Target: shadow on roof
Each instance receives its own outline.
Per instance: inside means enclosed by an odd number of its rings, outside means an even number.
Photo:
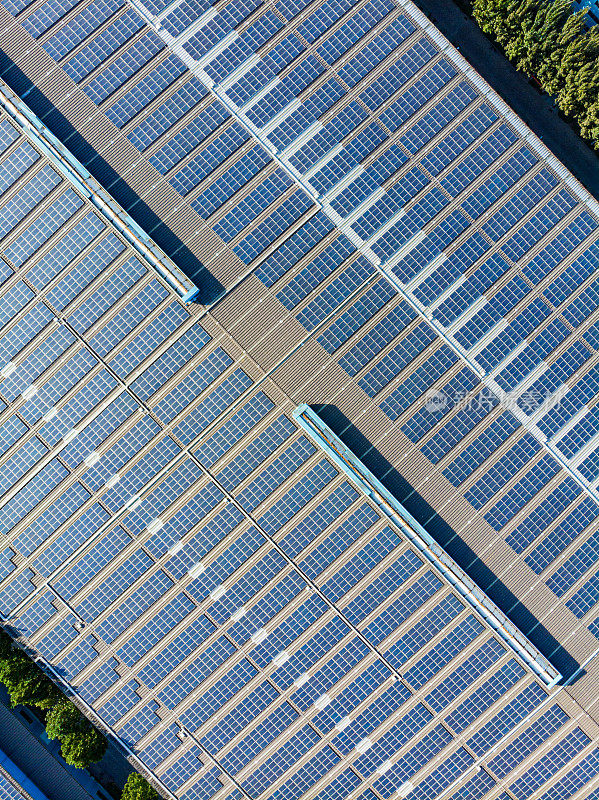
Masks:
[[[21,99],[26,92],[24,100],[31,109],[89,171],[93,176],[151,237],[190,279],[201,289],[197,301],[205,305],[211,305],[225,293],[225,289],[191,251],[133,190],[128,184],[87,141],[66,118],[11,60],[0,49],[0,76]]]
[[[313,406],[323,420],[343,442],[405,507],[454,560],[555,667],[568,679],[578,670],[579,665],[541,623],[516,597],[459,536],[414,489],[406,478],[397,471],[371,444],[335,405]],[[577,678],[583,677],[584,671]]]

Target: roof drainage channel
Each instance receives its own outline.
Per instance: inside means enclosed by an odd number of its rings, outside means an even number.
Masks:
[[[126,240],[129,244],[150,267],[162,277],[184,302],[189,303],[196,299],[200,289],[190,280],[96,180],[62,143],[52,133],[20,98],[10,90],[4,81],[0,80],[0,106],[18,126],[21,131],[50,161],[62,174]]]
[[[563,676],[538,650],[518,628],[512,623],[486,594],[476,585],[458,565],[434,540],[430,535],[352,452],[308,405],[302,404],[295,409],[293,416],[306,433],[317,443],[334,462],[376,505],[381,512],[395,524],[431,565],[437,569],[468,605],[482,617],[508,647],[517,654],[538,677],[549,687],[555,686]]]

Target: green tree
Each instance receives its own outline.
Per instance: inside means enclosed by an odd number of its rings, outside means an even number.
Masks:
[[[85,768],[91,764],[101,760],[105,753],[107,746],[107,742],[104,736],[96,729],[92,725],[88,723],[86,727],[71,733],[67,733],[61,740],[61,752],[63,757],[68,764],[81,768]]]
[[[517,64],[524,59],[528,59],[534,62],[539,48],[539,32],[542,28],[545,20],[545,3],[537,0],[522,0],[522,2],[511,3],[505,18],[501,20],[501,24],[497,24],[496,38],[503,46],[508,57]]]
[[[159,796],[156,790],[149,784],[147,780],[137,773],[134,772],[129,775],[124,787],[123,792],[121,796],[121,800],[158,800]]]
[[[546,17],[546,23],[543,29],[539,31],[540,56],[533,66],[534,73],[548,92],[554,95],[563,84],[566,76],[571,69],[580,66],[597,54],[593,52],[595,35],[589,37],[584,25],[585,11],[572,13],[569,0],[558,0],[549,7]],[[579,53],[579,63],[572,63],[572,55]]]
[[[510,47],[512,53],[509,57],[514,57],[521,47],[524,37],[534,24],[539,7],[539,0],[510,0],[504,12],[497,16],[495,22],[495,39],[505,48]]]
[[[552,1],[543,0],[537,3],[538,11],[522,38],[522,46],[516,59],[516,65],[518,69],[534,75],[542,82],[555,76],[559,68],[561,56],[573,37],[579,35],[583,27],[583,13],[578,27],[574,24],[576,17],[571,14],[571,7],[570,0],[558,0]]]
[[[510,0],[474,0],[473,5],[473,14],[477,22],[483,31],[489,35],[496,36],[496,28],[507,15]]]
[[[26,704],[45,709],[51,708],[60,699],[61,694],[52,682],[41,670],[38,666],[21,651],[15,650],[12,657],[0,660],[0,679],[5,685],[10,697],[12,706]]]
[[[62,739],[72,733],[85,732],[89,726],[88,722],[75,706],[65,698],[58,702],[49,710],[46,716],[46,730],[47,734],[50,739]]]
[[[561,110],[566,114],[577,119],[584,119],[587,112],[599,98],[599,58],[592,62],[586,64],[581,68],[573,71],[567,76],[565,84],[557,96],[556,101]]]
[[[588,62],[592,62],[599,53],[599,29],[596,33],[588,32],[583,32],[579,35],[573,36],[566,44],[566,39],[570,35],[567,29],[574,15],[572,15],[562,30],[557,47],[556,56],[559,52],[559,58],[548,59],[539,69],[539,78],[547,92],[555,96],[563,88],[567,80],[568,76],[584,67]]]
[[[599,26],[585,27],[585,11],[574,11],[569,0],[473,0],[473,14],[480,27],[489,35],[493,36],[519,69],[535,76],[545,90],[553,96],[559,108],[578,124],[581,134],[599,151]]]
[[[10,636],[4,631],[0,629],[0,659],[4,660],[12,657],[15,651],[13,648],[13,642]]]
[[[599,100],[593,103],[590,107],[586,109],[584,114],[579,119],[581,133],[585,138],[589,140],[595,149],[599,150]]]

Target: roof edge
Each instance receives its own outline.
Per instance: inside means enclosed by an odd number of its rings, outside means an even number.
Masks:
[[[293,411],[292,416],[309,436],[318,444],[333,461],[376,505],[381,512],[395,524],[431,565],[436,568],[470,607],[480,615],[510,649],[517,654],[548,688],[555,686],[564,677],[540,652],[536,646],[517,628],[499,608],[462,569],[425,529],[385,487],[307,404],[302,404]]]
[[[17,125],[23,134],[30,139],[73,186],[90,201],[97,211],[125,238],[128,243],[152,269],[160,275],[185,303],[190,303],[198,297],[199,287],[189,279],[151,238],[98,182],[81,163],[40,120],[23,100],[18,97],[8,86],[4,80],[0,79],[0,106]]]

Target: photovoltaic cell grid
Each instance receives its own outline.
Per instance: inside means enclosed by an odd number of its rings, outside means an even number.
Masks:
[[[450,784],[517,724],[546,705],[547,692],[435,574],[349,482],[260,391],[193,452],[199,464],[185,461],[98,539],[77,562],[60,570],[17,621],[36,649],[46,653],[77,690],[159,776],[166,787],[185,797],[228,796],[233,778],[245,796],[329,796],[329,792],[356,793],[370,784],[377,797],[391,797],[399,780],[411,778],[442,750],[448,766],[434,770],[418,789],[423,797]],[[524,748],[514,744],[509,751],[513,766],[559,731],[559,740],[571,734],[569,717],[558,705],[531,726]],[[465,750],[454,740],[490,708],[496,712]],[[591,740],[580,730],[560,748],[571,757],[590,748]],[[543,761],[544,781],[560,767],[550,758]]]
[[[340,304],[357,297],[351,308],[317,339],[393,420],[402,417],[404,431],[421,448],[434,464],[445,458],[444,475],[481,509],[488,522],[537,569],[536,539],[576,504],[584,505],[584,491],[597,497],[594,341],[596,220],[456,67],[401,9],[392,3],[218,6],[218,12],[190,2],[159,13],[164,47],[141,51],[139,43],[156,37],[125,5],[86,6],[57,32],[61,9],[43,5],[22,23],[87,91],[88,74],[106,87],[102,101],[107,114],[254,271],[309,331],[319,333]],[[471,419],[445,420],[426,409],[413,415],[433,380],[447,399],[486,397]],[[511,436],[513,449],[495,469],[483,462]],[[485,410],[496,396],[507,410],[491,431]],[[480,432],[482,437],[452,463],[451,447]],[[123,53],[112,63],[108,39]],[[108,29],[93,30],[117,13]],[[534,439],[523,456],[521,439]],[[541,495],[545,501],[543,510],[533,507]],[[393,285],[379,278],[381,268]],[[578,613],[586,606],[573,601]]]
[[[193,156],[171,168],[172,182],[267,285],[309,331],[319,331],[341,303],[362,295],[319,341],[393,420],[411,413],[433,380],[452,374],[441,390],[447,399],[466,396],[479,407],[470,420],[448,422],[449,430],[426,409],[423,423],[436,423],[436,436],[421,449],[436,464],[475,427],[489,424],[483,411],[498,398],[506,409],[500,427],[443,471],[519,554],[587,493],[597,500],[595,396],[595,279],[596,219],[456,68],[394,3],[370,3],[353,5],[223,7],[221,13],[181,5],[160,17],[159,35],[194,75],[188,81],[213,92],[209,106],[227,109],[224,134],[199,141]],[[512,435],[514,445],[501,464],[485,470],[484,460]],[[595,577],[581,604],[572,599],[572,608],[581,617],[595,604]],[[208,173],[210,162],[227,141],[225,165]],[[407,419],[403,430],[415,443],[426,432]],[[171,147],[167,142],[151,157],[157,165]],[[274,241],[281,244],[274,254],[260,257]],[[545,503],[542,511],[532,506],[540,493]],[[243,144],[229,157],[232,139]],[[393,287],[377,278],[382,271]]]
[[[0,773],[0,796],[1,800],[22,800],[26,797],[4,774]]]
[[[4,376],[8,403],[23,403],[6,429],[4,505],[21,542],[4,552],[5,568],[15,573],[2,596],[20,603],[36,590],[36,601],[18,617],[23,630],[160,777],[183,797],[235,796],[231,775],[244,796],[315,792],[322,796],[384,796],[447,746],[447,759],[414,790],[432,796],[472,765],[474,749],[456,748],[453,737],[510,691],[516,699],[482,736],[481,755],[546,696],[526,677],[523,670],[422,567],[374,513],[260,392],[193,454],[185,447],[252,383],[246,373],[107,231],[101,243],[89,217],[79,230],[94,233],[83,246],[73,233],[68,254],[6,284],[16,357]],[[341,362],[394,420],[408,408],[391,381],[406,377],[416,400],[435,377],[452,370],[450,391],[480,392],[480,374],[460,363],[464,352],[507,391],[537,363],[525,352],[507,356],[500,348],[529,334],[502,321],[524,307],[541,271],[527,255],[537,241],[547,245],[542,300],[532,304],[547,333],[531,352],[555,355],[561,341],[567,372],[552,371],[555,388],[577,369],[591,412],[594,393],[588,353],[592,353],[591,276],[578,261],[568,275],[563,262],[590,252],[596,224],[416,28],[394,8],[378,3],[316,8],[225,5],[222,18],[198,17],[198,4],[180,4],[165,19],[165,30],[202,61],[203,76],[192,76],[125,5],[91,4],[50,38],[44,33],[67,9],[42,5],[24,21],[96,102],[102,102],[154,58],[161,63],[107,111],[159,168],[298,318]],[[515,462],[521,470],[511,503],[488,518],[507,520],[554,475],[554,460],[539,457],[539,436],[521,431],[521,413],[491,411],[498,423],[480,434],[483,449],[518,432],[512,453],[471,494],[490,511]],[[535,766],[539,786],[589,743],[568,728],[564,713],[555,710],[495,765],[497,779],[551,737],[551,754]],[[442,407],[424,453],[435,463],[486,416],[452,410],[446,427]],[[549,512],[574,504],[585,513],[579,485],[562,474]],[[46,238],[41,224],[9,252],[17,270]],[[9,232],[21,203],[53,189],[51,168],[5,213]],[[555,436],[578,470],[583,462],[575,444],[588,441],[592,414],[578,437]],[[482,797],[495,783],[491,764],[459,793]],[[535,416],[559,434],[581,406]],[[45,352],[22,342],[56,332],[48,324],[70,332],[74,340],[53,338]],[[46,217],[58,225],[79,200],[66,195]],[[34,154],[13,148],[6,170],[24,170]],[[167,87],[170,97],[138,125],[140,111]],[[342,301],[355,297],[356,312],[327,324]],[[217,726],[206,715],[205,700],[230,710]],[[60,485],[62,515],[41,499]],[[441,339],[421,320],[423,308],[432,311]],[[242,453],[230,459],[226,451],[244,436]],[[299,13],[302,24],[289,37],[287,21]],[[455,474],[470,476],[475,462],[466,459]],[[81,358],[55,364],[68,347]],[[213,80],[228,108],[207,93]],[[280,245],[271,259],[260,256],[274,240]],[[32,364],[18,381],[21,353]],[[379,257],[396,285],[379,276]],[[123,59],[97,71],[113,52]],[[551,360],[534,374],[540,380],[550,371]],[[459,305],[468,296],[478,300],[475,309]],[[428,158],[412,158],[429,141]],[[93,31],[115,13],[114,26]],[[355,57],[331,68],[351,48]],[[493,220],[473,226],[490,208]],[[448,702],[454,713],[437,722]],[[180,724],[195,736],[180,739]],[[552,521],[536,519],[539,533]],[[222,206],[233,197],[234,215]],[[30,480],[32,464],[44,467]]]
[[[198,445],[186,446],[252,382],[200,324],[34,152],[29,180],[13,198],[30,197],[38,185],[52,192],[50,212],[71,197],[73,214],[66,220],[53,213],[53,230],[40,228],[40,213],[13,225],[5,243],[7,253],[42,229],[47,243],[5,276],[2,295],[5,320],[1,343],[10,355],[3,372],[2,395],[5,406],[1,510],[11,543],[5,552],[2,610],[19,630],[171,791],[183,797],[227,796],[236,785],[245,797],[359,791],[370,785],[377,797],[388,797],[395,780],[412,777],[445,747],[449,769],[425,779],[440,789],[473,764],[473,756],[458,746],[454,737],[507,694],[534,693],[504,730],[545,701],[546,693],[513,656],[420,559],[262,390],[254,391],[233,415]],[[10,123],[3,121],[8,157],[23,143]],[[3,208],[21,208],[8,199]]]

